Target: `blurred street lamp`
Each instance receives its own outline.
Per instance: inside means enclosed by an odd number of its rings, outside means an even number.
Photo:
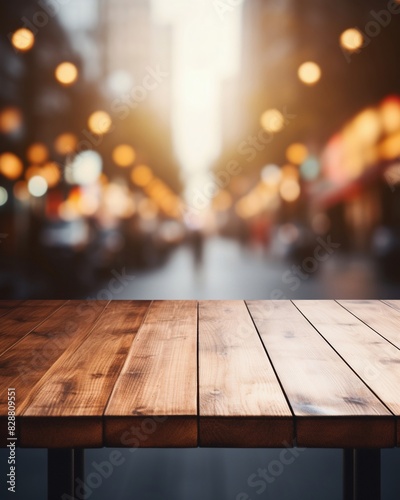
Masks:
[[[340,43],[341,47],[349,52],[354,52],[361,48],[364,42],[364,39],[362,34],[358,29],[354,28],[349,28],[343,32],[340,36]]]
[[[149,184],[153,177],[152,171],[151,170],[148,166],[144,165],[139,165],[132,170],[131,177],[132,182],[141,187],[143,187]]]
[[[261,176],[262,180],[265,184],[274,186],[278,185],[281,179],[282,175],[281,169],[276,165],[274,164],[269,164],[264,167],[261,172]]]
[[[35,38],[33,32],[26,28],[20,28],[14,32],[12,36],[11,41],[14,47],[18,50],[22,52],[26,52],[30,50],[33,46],[35,42]]]
[[[96,111],[89,116],[88,123],[89,129],[94,133],[98,135],[102,135],[106,133],[110,130],[112,124],[112,120],[110,116],[107,112],[103,111]]]
[[[293,143],[287,148],[286,153],[286,157],[289,162],[294,164],[297,165],[301,164],[306,159],[308,155],[308,151],[307,147],[303,144],[299,143]]]
[[[82,152],[76,156],[71,164],[66,171],[67,179],[68,182],[86,186],[95,183],[100,177],[102,169],[102,158],[97,152],[90,150]]]
[[[22,121],[22,117],[21,112],[18,108],[12,107],[7,107],[0,111],[0,132],[7,134],[12,133],[16,131],[21,127]]]
[[[0,206],[4,206],[8,199],[8,195],[7,191],[4,187],[0,187]]]
[[[56,137],[54,144],[54,147],[57,153],[61,155],[67,155],[72,153],[75,151],[77,144],[77,138],[74,134],[70,133],[63,133]]]
[[[0,173],[9,179],[13,180],[18,178],[22,174],[23,166],[22,162],[19,157],[14,154],[9,152],[6,152],[0,155]]]
[[[283,200],[287,202],[293,202],[297,200],[300,194],[300,187],[298,181],[292,178],[288,178],[283,180],[280,187],[280,194]]]
[[[267,110],[261,115],[260,122],[265,131],[269,132],[274,133],[281,131],[285,125],[284,118],[282,114],[278,109],[274,109]]]
[[[45,162],[48,158],[48,154],[49,154],[47,146],[43,143],[37,142],[29,146],[26,153],[27,159],[31,162],[35,164],[40,164]]]
[[[298,72],[298,76],[301,81],[305,84],[311,86],[316,84],[320,80],[321,76],[321,70],[318,64],[312,61],[308,61],[300,65]]]
[[[78,69],[73,63],[69,62],[63,62],[57,66],[55,72],[55,76],[58,82],[65,86],[69,86],[73,84],[77,80],[78,76]]]
[[[28,189],[30,194],[35,197],[40,197],[47,193],[48,187],[48,185],[46,181],[42,176],[38,175],[36,175],[31,178],[28,183]]]
[[[120,167],[128,167],[133,164],[136,156],[134,149],[130,145],[126,144],[122,144],[114,148],[112,155],[113,160],[116,165]]]
[[[40,169],[40,172],[41,176],[45,179],[47,183],[49,188],[51,188],[57,185],[60,180],[61,176],[59,167],[58,167],[57,163],[53,162],[50,162],[46,164]]]

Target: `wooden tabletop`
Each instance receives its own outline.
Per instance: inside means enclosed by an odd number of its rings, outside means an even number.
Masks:
[[[17,444],[26,447],[185,447],[208,446],[247,447],[391,447],[400,445],[400,301],[341,300],[337,301],[296,301],[0,301],[0,443],[5,447],[7,435],[7,388],[16,388]]]

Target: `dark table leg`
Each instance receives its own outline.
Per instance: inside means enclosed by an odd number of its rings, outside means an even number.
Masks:
[[[345,449],[343,455],[343,496],[344,500],[380,500],[381,496],[381,482],[380,449]]]
[[[48,500],[71,500],[75,499],[75,489],[77,485],[76,480],[78,477],[83,483],[84,479],[84,449],[48,449]]]

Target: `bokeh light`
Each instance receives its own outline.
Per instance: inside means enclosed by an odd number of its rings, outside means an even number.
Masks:
[[[110,116],[107,112],[99,110],[91,114],[88,120],[88,125],[90,130],[97,135],[101,135],[109,132],[112,125],[112,120]]]
[[[63,62],[57,66],[55,72],[55,76],[58,82],[65,86],[72,85],[77,80],[78,76],[78,69],[73,63],[69,62]]]
[[[8,199],[8,195],[7,191],[4,187],[0,186],[0,206],[4,206]]]
[[[277,109],[269,109],[264,112],[261,116],[260,121],[261,125],[265,131],[269,132],[274,133],[278,132],[282,130],[285,124],[284,117],[282,113]]]
[[[280,182],[282,175],[281,169],[277,165],[273,164],[268,164],[262,169],[261,173],[261,177],[263,181],[265,184],[274,186],[278,184]]]
[[[386,134],[391,134],[400,130],[400,99],[394,96],[388,98],[383,101],[380,107],[380,112],[382,123],[383,129]]]
[[[35,197],[41,197],[46,194],[48,187],[46,180],[41,176],[40,175],[36,175],[31,178],[28,183],[28,189],[30,194]]]
[[[293,143],[287,148],[286,153],[286,157],[289,162],[295,164],[295,165],[299,165],[307,158],[308,154],[308,150],[306,146],[304,144],[300,143]]]
[[[27,159],[32,163],[39,164],[43,163],[48,159],[49,153],[47,146],[43,143],[37,142],[29,146],[26,153]]]
[[[22,174],[23,166],[22,162],[19,157],[14,154],[9,152],[6,152],[0,155],[0,173],[9,179],[13,180],[18,178]]]
[[[75,134],[71,133],[64,133],[57,136],[54,143],[54,147],[57,153],[61,155],[65,155],[72,154],[76,149],[78,140]]]
[[[312,61],[308,61],[302,64],[301,64],[298,70],[298,76],[301,81],[305,84],[311,86],[316,84],[320,80],[321,76],[321,70],[318,64]]]
[[[297,200],[300,194],[300,187],[298,181],[292,178],[288,178],[283,180],[280,186],[280,190],[279,191],[281,196],[284,201],[289,202],[293,202]]]
[[[18,108],[14,107],[7,107],[0,111],[0,132],[5,134],[9,134],[15,132],[21,128],[22,122],[22,116],[21,112]]]
[[[372,108],[368,108],[357,115],[350,125],[350,130],[351,138],[348,140],[356,140],[365,145],[369,145],[377,142],[382,132],[382,123],[378,111]]]
[[[300,167],[300,174],[303,179],[308,180],[308,181],[313,180],[318,177],[320,170],[320,164],[318,158],[314,156],[310,156],[304,161]]]
[[[82,152],[75,157],[70,167],[71,169],[71,180],[73,183],[85,186],[95,183],[100,177],[102,169],[102,158],[97,152],[90,150]]]
[[[132,170],[131,176],[131,180],[137,185],[141,187],[143,187],[147,186],[150,182],[152,180],[153,176],[151,169],[146,165],[139,165]]]
[[[132,146],[125,144],[121,144],[114,148],[112,155],[113,160],[115,164],[121,167],[128,167],[133,164],[136,156],[135,152]]]
[[[362,47],[364,40],[362,33],[358,29],[354,28],[349,28],[343,32],[340,36],[340,43],[341,47],[349,52],[353,52],[356,51]]]
[[[33,32],[26,28],[20,28],[13,33],[11,40],[12,43],[15,48],[20,51],[23,52],[29,51],[33,46],[35,42],[35,38]]]
[[[49,188],[56,186],[59,182],[61,178],[60,168],[58,164],[54,162],[50,162],[46,164],[40,169],[40,172],[41,176],[45,179],[47,183]]]

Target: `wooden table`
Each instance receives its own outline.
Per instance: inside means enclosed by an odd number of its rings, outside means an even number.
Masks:
[[[344,448],[344,498],[380,499],[380,449],[400,445],[400,301],[315,301],[55,301],[0,301],[0,438],[3,447],[7,442],[7,388],[16,388],[17,444],[21,447],[44,447],[49,449],[49,498],[56,498],[73,484],[74,474],[82,474],[82,449],[93,447],[293,447]],[[54,481],[54,468],[60,465],[71,472]]]

